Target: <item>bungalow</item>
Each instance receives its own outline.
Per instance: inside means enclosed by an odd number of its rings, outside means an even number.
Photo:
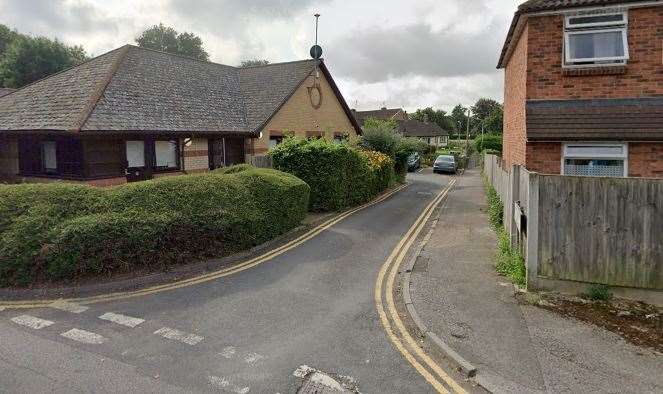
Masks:
[[[62,180],[106,186],[167,175],[204,171],[247,161],[267,153],[269,148],[279,143],[286,132],[303,137],[322,137],[331,139],[361,133],[360,128],[322,60],[307,60],[242,68],[228,66],[127,45],[90,60],[80,65],[31,84],[0,98],[0,178],[21,182],[43,182]]]
[[[449,133],[434,123],[424,122],[413,120],[400,120],[398,122],[397,131],[407,137],[412,137],[420,139],[430,145],[437,147],[446,146],[448,143]]]
[[[399,121],[408,119],[408,114],[404,109],[400,108],[389,109],[383,106],[380,110],[357,111],[354,108],[352,111],[358,123],[362,126],[367,119],[371,118],[379,120],[386,120],[384,121],[392,120]]]

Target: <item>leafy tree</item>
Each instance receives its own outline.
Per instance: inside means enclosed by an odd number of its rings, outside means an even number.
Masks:
[[[486,119],[496,110],[501,109],[502,105],[496,101],[492,99],[486,98],[480,98],[471,109],[473,116],[477,118],[480,122]]]
[[[262,66],[270,64],[270,61],[263,59],[247,59],[249,60],[245,60],[241,61],[240,66],[241,67]]]
[[[410,115],[411,118],[422,122],[429,122],[437,124],[440,127],[445,130],[453,130],[454,128],[451,120],[447,115],[445,111],[441,110],[435,110],[430,107],[423,109],[418,109],[414,114]]]
[[[397,128],[398,124],[395,120],[382,120],[370,117],[365,119],[362,126],[367,129],[377,129],[382,128],[391,129],[393,132]]]
[[[453,125],[453,129],[455,130],[456,134],[460,134],[465,135],[466,131],[467,123],[467,109],[460,104],[458,104],[452,111],[450,117],[451,121]]]
[[[0,24],[0,57],[2,57],[7,48],[14,40],[20,36],[17,32],[12,30],[5,25]]]
[[[5,87],[17,88],[33,82],[52,74],[82,63],[88,59],[82,46],[68,46],[57,40],[53,40],[43,37],[31,37],[19,35],[10,42],[0,60],[0,80]]]
[[[136,39],[136,43],[141,47],[160,51],[189,57],[201,60],[207,61],[209,57],[208,53],[204,50],[202,41],[197,35],[187,32],[179,33],[171,27],[166,26],[161,23],[146,30]]]
[[[495,109],[487,118],[483,120],[483,125],[485,133],[502,134],[503,130],[503,110],[501,106]]]

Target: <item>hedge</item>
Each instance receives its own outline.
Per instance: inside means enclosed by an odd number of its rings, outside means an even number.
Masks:
[[[64,184],[10,185],[0,186],[0,285],[25,285],[38,280],[57,280],[78,278],[82,276],[126,272],[143,267],[162,267],[246,249],[271,239],[297,226],[306,215],[310,189],[302,180],[280,171],[240,166],[204,174],[169,177],[104,189],[89,186]]]
[[[394,183],[394,161],[386,155],[376,152],[365,152],[347,145],[335,143],[322,139],[311,140],[298,138],[287,138],[283,143],[279,145],[270,152],[275,168],[293,174],[306,182],[311,187],[310,210],[315,211],[334,211],[366,202]]]

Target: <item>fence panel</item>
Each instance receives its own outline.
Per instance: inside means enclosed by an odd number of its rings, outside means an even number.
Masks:
[[[539,182],[538,225],[538,275],[553,279],[569,280],[619,286],[653,289],[663,289],[663,180],[624,178],[608,178],[553,176],[540,176]]]
[[[267,155],[260,155],[258,156],[252,156],[250,162],[253,166],[260,168],[273,168],[273,164],[272,157]]]

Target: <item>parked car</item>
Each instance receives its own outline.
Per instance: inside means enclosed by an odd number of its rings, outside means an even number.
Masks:
[[[414,153],[408,157],[408,171],[412,172],[420,168],[421,166],[421,159],[420,154],[416,152]]]
[[[456,173],[458,166],[457,162],[454,156],[448,155],[441,155],[437,157],[434,163],[433,168],[434,173]]]

